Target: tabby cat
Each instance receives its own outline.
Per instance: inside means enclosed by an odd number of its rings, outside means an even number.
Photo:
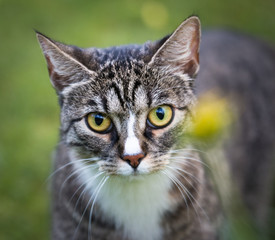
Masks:
[[[270,191],[262,186],[270,185],[272,156],[271,151],[274,147],[274,127],[271,120],[274,115],[271,106],[275,106],[274,101],[275,84],[273,80],[275,57],[274,51],[260,42],[241,35],[220,31],[203,34],[201,50],[201,70],[196,81],[197,91],[194,91],[194,81],[199,69],[199,53],[201,34],[199,18],[194,16],[184,21],[172,34],[158,41],[146,43],[142,45],[130,45],[100,49],[96,48],[85,49],[60,43],[37,32],[37,36],[45,56],[51,81],[58,95],[61,111],[60,141],[56,153],[52,189],[53,194],[52,207],[52,239],[137,240],[207,240],[218,239],[223,217],[220,202],[211,179],[208,175],[203,162],[203,153],[190,144],[186,135],[192,124],[196,96],[211,88],[218,89],[232,101],[232,105],[239,111],[238,122],[232,131],[232,135],[223,148],[231,167],[235,179],[245,201],[253,216],[263,222],[266,218],[266,212],[270,199]],[[264,100],[269,97],[269,104]]]

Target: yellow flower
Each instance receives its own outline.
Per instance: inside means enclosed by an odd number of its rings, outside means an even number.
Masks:
[[[232,113],[230,112],[229,103],[226,99],[221,97],[217,94],[213,92],[208,92],[202,96],[198,99],[198,103],[195,109],[195,116],[193,128],[191,134],[194,137],[199,140],[208,140],[212,139],[217,136],[222,132],[230,125]]]

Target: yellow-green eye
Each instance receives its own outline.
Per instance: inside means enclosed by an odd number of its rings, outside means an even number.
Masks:
[[[87,125],[95,132],[104,133],[108,132],[108,130],[110,130],[112,122],[110,118],[104,114],[100,113],[91,113],[87,115],[86,120]]]
[[[173,111],[171,107],[167,105],[161,105],[151,110],[148,115],[148,120],[151,125],[156,128],[161,128],[167,126],[171,121],[173,117]]]

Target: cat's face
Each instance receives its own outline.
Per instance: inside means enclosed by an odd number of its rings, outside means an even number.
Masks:
[[[182,124],[188,117],[188,110],[194,99],[190,86],[190,79],[183,80],[174,74],[161,74],[157,71],[153,72],[146,66],[138,67],[132,62],[130,67],[121,67],[112,62],[109,67],[91,81],[68,89],[64,95],[61,116],[64,141],[76,150],[79,158],[98,157],[101,170],[113,174],[129,175],[135,173],[147,173],[161,169],[167,163],[169,150],[175,145],[177,132],[184,131],[183,126],[188,123]],[[108,78],[108,74],[111,70],[113,78]]]
[[[194,100],[192,85],[193,81],[192,77],[198,72],[198,53],[200,34],[200,28],[198,19],[194,17],[187,20],[167,39],[154,43],[150,43],[140,46],[127,46],[105,49],[80,49],[55,42],[39,34],[38,37],[46,57],[52,82],[60,97],[61,109],[61,133],[62,141],[68,145],[74,155],[75,160],[86,159],[87,164],[96,162],[100,170],[110,175],[133,175],[146,174],[161,170],[169,163],[169,158],[173,150],[178,144],[177,140],[184,133],[190,122],[190,113]]]

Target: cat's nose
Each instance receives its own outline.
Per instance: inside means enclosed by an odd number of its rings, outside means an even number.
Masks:
[[[121,158],[125,161],[133,168],[136,169],[139,165],[141,161],[145,156],[145,154],[143,153],[138,153],[140,154],[130,155],[125,155]]]

